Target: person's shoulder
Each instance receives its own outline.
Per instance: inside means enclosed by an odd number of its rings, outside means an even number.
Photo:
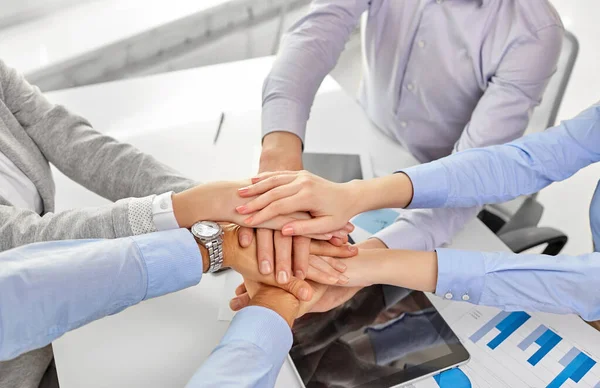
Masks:
[[[528,29],[533,32],[536,32],[547,28],[554,27],[561,30],[565,30],[560,16],[558,12],[549,0],[502,0],[506,6],[513,8],[515,14],[520,16],[518,19],[527,24]]]

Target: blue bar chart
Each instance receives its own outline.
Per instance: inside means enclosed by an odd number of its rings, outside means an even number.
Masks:
[[[523,312],[499,312],[487,318],[479,312],[465,318],[464,321],[473,324],[473,318],[478,319],[479,325],[468,338],[477,348],[468,347],[472,355],[477,352],[478,357],[482,358],[486,355],[496,357],[496,361],[506,366],[506,374],[498,367],[490,374],[495,374],[497,381],[501,381],[506,386],[518,386],[518,379],[526,378],[522,382],[523,386],[544,386],[548,388],[559,388],[565,386],[565,382],[578,383],[583,382],[584,377],[598,364],[592,357],[574,346],[569,346],[556,331],[543,324],[535,323],[530,314]],[[599,377],[595,374],[591,374],[582,387],[600,388]],[[507,353],[512,355],[511,359],[506,358]],[[500,347],[503,352],[495,354]],[[488,381],[490,386],[497,385]]]
[[[573,347],[570,352],[563,357],[560,362],[564,367],[563,371],[546,387],[551,388],[559,388],[569,379],[577,383],[582,379],[585,374],[587,374],[596,363],[595,361],[584,353]]]
[[[474,342],[476,342],[488,333],[494,328],[500,330],[499,334],[486,345],[493,350],[497,347],[526,322],[530,317],[530,315],[524,312],[516,312],[508,313],[502,312],[495,317],[469,338]]]
[[[529,363],[534,366],[538,364],[540,360],[550,352],[562,339],[559,335],[554,332],[543,325],[539,325],[537,329],[528,336],[519,344],[519,348],[524,351],[531,345],[534,343],[538,344],[540,347],[528,360]]]

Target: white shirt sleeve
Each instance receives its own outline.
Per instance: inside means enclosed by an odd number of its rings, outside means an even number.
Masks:
[[[152,203],[153,221],[157,231],[162,231],[176,229],[180,228],[173,211],[173,206],[172,199],[173,191],[155,196]]]

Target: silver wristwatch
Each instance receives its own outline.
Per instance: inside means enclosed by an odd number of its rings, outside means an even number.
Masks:
[[[208,272],[212,273],[220,270],[223,265],[224,256],[223,255],[223,230],[219,224],[209,221],[201,221],[196,223],[191,227],[191,231],[197,242],[207,249],[209,256],[209,267]]]

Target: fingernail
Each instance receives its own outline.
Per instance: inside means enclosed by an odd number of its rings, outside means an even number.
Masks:
[[[250,241],[249,242],[249,237],[245,235],[242,235],[240,241],[241,239],[241,245],[245,247],[249,245]]]
[[[289,279],[289,277],[286,271],[280,271],[277,276],[277,279],[278,283],[283,284],[287,283]]]
[[[293,228],[288,226],[282,229],[282,234],[285,235],[289,236],[294,234],[294,232]]]
[[[305,288],[301,288],[299,292],[300,299],[307,301],[308,299],[308,293],[309,293],[307,289]]]
[[[230,307],[232,310],[236,310],[239,309],[240,305],[240,301],[236,298],[235,298],[230,301]]]
[[[328,233],[329,234],[326,234],[324,235],[327,240],[331,240],[329,239],[333,238],[333,235]]]
[[[351,252],[355,252],[359,249],[356,246],[352,245],[348,245],[348,250]]]
[[[349,278],[348,277],[344,275],[340,275],[339,280],[340,283],[345,284],[349,282]]]
[[[248,193],[249,189],[248,187],[238,188],[238,193],[243,195],[244,194]]]
[[[262,260],[260,264],[260,272],[265,275],[271,273],[271,265],[269,261],[267,260]]]
[[[241,214],[243,214],[247,211],[247,207],[246,205],[243,205],[236,207],[236,211]]]
[[[303,280],[305,279],[305,276],[303,271],[299,270],[298,270],[295,272],[295,276],[300,279]]]
[[[348,267],[344,264],[340,262],[335,262],[334,267],[339,271],[345,271],[347,268]]]
[[[332,276],[328,276],[328,281],[333,284],[337,283],[340,278],[341,277]]]
[[[254,184],[258,182],[260,178],[256,177],[252,177],[254,178],[251,178],[251,182]]]
[[[246,219],[244,221],[247,225],[251,225],[253,220],[253,216],[251,216]]]
[[[343,231],[338,231],[334,233],[335,236],[341,238],[343,238],[347,236],[348,234],[347,232],[342,230]]]

